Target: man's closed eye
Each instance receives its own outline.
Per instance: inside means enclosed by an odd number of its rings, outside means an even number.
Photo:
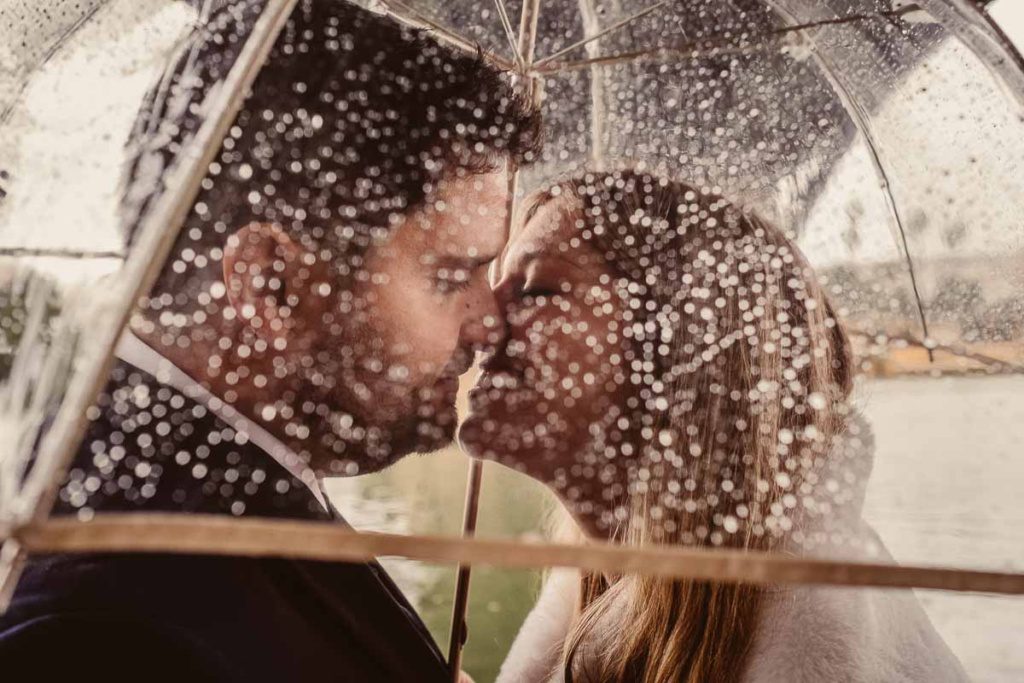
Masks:
[[[453,269],[448,269],[442,268],[437,271],[433,281],[434,286],[436,291],[442,294],[454,294],[464,291],[470,287],[472,276],[471,271],[463,268]]]

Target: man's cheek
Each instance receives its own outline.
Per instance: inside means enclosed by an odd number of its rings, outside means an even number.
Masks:
[[[444,313],[445,308],[443,299],[433,289],[429,283],[425,283],[421,286],[404,288],[395,298],[394,313],[412,330],[418,331],[429,328],[434,321]]]
[[[455,353],[455,343],[442,343],[442,334],[427,335],[420,339],[418,344],[413,345],[416,356],[416,366],[418,370],[417,374],[422,381],[435,381],[445,370]]]

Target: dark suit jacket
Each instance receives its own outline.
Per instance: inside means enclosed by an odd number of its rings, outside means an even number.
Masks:
[[[319,681],[448,681],[444,659],[416,613],[379,565],[202,556],[124,554],[31,557],[7,613],[0,617],[0,677],[5,681]],[[96,511],[172,511],[281,517],[331,524],[332,513],[323,510],[309,490],[270,457],[200,405],[134,367],[119,362],[65,483],[54,514],[75,514],[86,508]]]

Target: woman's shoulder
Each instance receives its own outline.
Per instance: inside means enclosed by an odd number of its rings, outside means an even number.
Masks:
[[[966,675],[959,662],[938,634],[912,592],[908,590],[853,588],[819,586],[799,586],[766,594],[758,629],[743,683],[764,683],[781,680],[798,682],[823,680],[859,682],[882,681],[913,683],[967,681]]]

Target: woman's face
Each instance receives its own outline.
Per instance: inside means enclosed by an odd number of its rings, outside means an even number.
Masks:
[[[623,466],[633,453],[627,442],[631,427],[627,413],[629,369],[625,364],[627,342],[622,335],[625,290],[603,257],[583,236],[572,213],[565,211],[565,199],[549,200],[512,239],[500,264],[495,293],[507,316],[507,343],[484,362],[482,376],[470,395],[470,412],[460,431],[460,440],[471,455],[501,462],[549,484],[566,500],[593,500],[595,493],[611,494],[621,486]]]

